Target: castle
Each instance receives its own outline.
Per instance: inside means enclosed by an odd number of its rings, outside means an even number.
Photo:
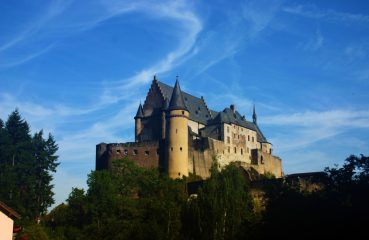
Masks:
[[[143,105],[139,105],[135,120],[135,142],[119,143],[101,143],[96,146],[96,170],[109,168],[113,159],[127,157],[140,166],[150,168],[159,168],[167,172],[171,178],[181,178],[192,173],[204,178],[209,177],[209,170],[215,158],[216,158],[221,168],[232,162],[237,164],[248,172],[255,172],[259,174],[270,173],[277,177],[283,177],[281,159],[272,155],[272,147],[261,131],[257,123],[257,117],[254,106],[252,118],[252,122],[248,120],[237,111],[234,104],[219,112],[209,109],[203,97],[199,98],[182,91],[177,78],[174,88],[161,82],[154,77]]]

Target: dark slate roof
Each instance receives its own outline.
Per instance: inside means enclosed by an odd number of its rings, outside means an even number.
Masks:
[[[234,115],[233,111],[229,108],[225,108],[223,111],[219,112],[209,109],[208,108],[203,98],[198,98],[192,95],[182,91],[183,98],[186,106],[190,114],[189,119],[206,125],[211,124],[218,124],[222,123],[235,124],[257,132],[257,142],[268,142],[264,135],[262,133],[258,126],[254,123],[249,121],[242,117],[237,110]],[[170,86],[157,80],[156,81],[162,93],[164,98],[170,99],[174,88]]]
[[[190,114],[189,119],[194,121],[199,122],[205,125],[210,118],[211,120],[211,115],[209,109],[207,108],[205,103],[203,99],[199,98],[198,98],[183,91],[182,92],[182,93],[184,100],[186,106]],[[170,99],[173,91],[173,87],[159,81],[157,81],[159,87],[162,93],[164,98],[166,98]]]
[[[165,98],[164,104],[162,110],[167,110],[169,106],[169,102],[168,98]]]
[[[171,98],[169,105],[168,110],[184,110],[188,111],[188,110],[184,101],[184,100],[181,89],[180,88],[179,82],[177,79],[174,87],[174,91],[173,89],[172,94],[170,100]]]
[[[135,118],[143,118],[144,116],[143,109],[141,103],[140,104],[136,114]]]
[[[260,142],[267,142],[266,138],[265,137],[260,130],[257,125],[252,122],[247,121],[238,111],[233,112],[231,108],[225,108],[225,109],[217,114],[213,119],[209,121],[209,124],[217,124],[221,123],[234,124],[257,132],[257,141]]]

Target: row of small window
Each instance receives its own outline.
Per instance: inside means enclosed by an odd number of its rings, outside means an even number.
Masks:
[[[229,134],[230,129],[228,125],[227,127],[227,131]],[[236,129],[236,125],[233,125],[233,128]],[[239,130],[240,128],[239,126],[237,126],[237,130]],[[241,127],[241,130],[243,133],[243,128]]]
[[[136,149],[135,148],[132,152],[133,155],[138,155],[138,150]],[[146,156],[150,155],[150,151],[146,150],[144,152],[145,157]],[[128,153],[129,153],[127,149],[126,148],[123,152],[124,155],[128,155]],[[116,154],[121,154],[121,150],[119,149],[117,149],[116,152]],[[156,153],[157,155],[159,154],[159,150],[158,149]]]
[[[237,149],[235,146],[234,148],[234,152],[236,155],[237,151]],[[243,155],[243,148],[241,148],[240,151],[241,155]],[[232,152],[231,151],[230,147],[228,147],[228,153]],[[249,148],[247,146],[246,150],[248,154],[249,152]]]
[[[181,146],[180,149],[181,152],[183,150]],[[173,151],[173,147],[171,147],[171,151]]]
[[[230,138],[228,135],[227,139],[227,143],[230,143]],[[248,135],[248,141],[250,141],[250,135]],[[254,137],[251,138],[252,140],[253,143],[255,139],[254,138]],[[240,137],[240,135],[237,135],[238,140]],[[241,137],[243,140],[245,136],[241,136]],[[236,134],[234,134],[234,138],[236,138]]]

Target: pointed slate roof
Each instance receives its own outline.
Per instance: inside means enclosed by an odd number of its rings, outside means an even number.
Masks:
[[[135,118],[143,118],[144,116],[143,108],[142,107],[141,102],[140,104],[136,114]]]
[[[168,110],[184,110],[188,111],[180,88],[179,82],[177,79],[174,87],[169,105]]]
[[[204,99],[199,98],[187,93],[183,91],[182,90],[182,95],[185,101],[185,105],[188,110],[190,114],[189,119],[200,123],[206,125],[208,120],[210,120],[212,116],[216,116],[217,112],[207,109]],[[171,98],[173,90],[173,87],[170,86],[162,82],[158,81],[157,82],[157,83],[162,94],[164,99],[166,98],[169,99]]]
[[[254,103],[253,109],[253,113],[252,118],[253,116],[253,121],[256,125],[257,123],[257,117],[255,109],[255,105]]]

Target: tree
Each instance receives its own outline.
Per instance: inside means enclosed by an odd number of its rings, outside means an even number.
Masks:
[[[28,123],[24,120],[17,109],[9,115],[4,127],[3,121],[1,121],[0,128],[0,198],[10,206],[18,211],[22,215],[23,219],[35,219],[39,216],[46,213],[47,207],[54,203],[52,190],[53,186],[51,183],[52,179],[52,173],[56,171],[58,156],[55,155],[58,149],[57,145],[52,135],[50,133],[47,139],[44,139],[42,130],[31,136]]]
[[[191,239],[234,239],[241,236],[244,233],[241,231],[247,231],[246,227],[248,223],[253,217],[252,204],[252,200],[248,186],[238,167],[232,164],[228,165],[219,173],[216,162],[211,169],[211,177],[205,181],[197,196],[190,199],[186,207],[186,212],[183,221],[186,225],[185,228],[186,238]]]

